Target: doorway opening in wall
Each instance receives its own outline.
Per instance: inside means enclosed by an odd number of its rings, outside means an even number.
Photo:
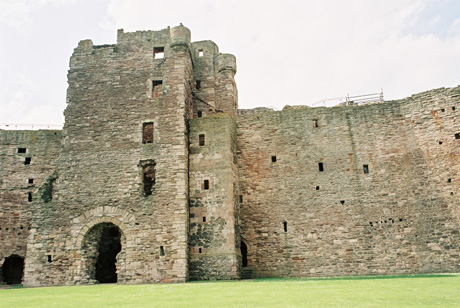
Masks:
[[[24,258],[14,254],[4,259],[6,260],[3,262],[2,271],[1,271],[3,278],[3,282],[9,285],[21,284],[23,276],[24,266]]]
[[[242,262],[242,267],[247,267],[248,265],[248,252],[247,245],[242,241],[241,240],[240,250],[241,248]]]
[[[114,223],[101,223],[92,227],[85,236],[82,248],[82,253],[84,257],[87,279],[94,282],[96,281],[100,283],[116,283],[118,279],[117,272],[117,255],[121,252],[122,232]]]

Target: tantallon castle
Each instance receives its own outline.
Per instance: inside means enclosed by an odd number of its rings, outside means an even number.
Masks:
[[[395,101],[363,105],[350,105],[330,108],[288,107],[279,112],[267,109],[237,110],[236,60],[233,55],[220,53],[213,41],[191,42],[189,29],[179,26],[158,31],[118,32],[117,44],[96,46],[89,40],[81,41],[70,59],[65,123],[62,130],[17,131],[0,130],[0,144],[0,281],[31,286],[85,284],[97,282],[144,283],[251,277],[293,277],[460,272],[460,163],[460,124],[455,120],[460,108],[460,88],[433,90]]]

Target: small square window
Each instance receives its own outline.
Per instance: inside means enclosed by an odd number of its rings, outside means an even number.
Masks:
[[[368,174],[369,172],[369,166],[367,165],[363,165],[363,170],[364,174]]]
[[[271,156],[271,160],[273,163],[277,162],[277,157],[275,156]]]
[[[154,47],[154,53],[153,58],[156,59],[160,59],[164,58],[164,47]]]
[[[17,153],[26,153],[27,149],[25,148],[18,148],[17,151]]]
[[[34,180],[35,179],[32,178],[28,179],[28,184],[34,184]]]
[[[205,144],[205,136],[204,134],[200,134],[199,137],[199,146],[204,146]]]

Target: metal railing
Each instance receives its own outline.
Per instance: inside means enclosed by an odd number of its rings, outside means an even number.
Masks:
[[[42,129],[47,130],[61,130],[63,127],[63,125],[47,124],[25,124],[5,123],[0,123],[0,129],[7,130],[38,130]]]
[[[370,103],[379,103],[384,102],[383,90],[382,89],[380,93],[365,94],[365,95],[350,96],[348,93],[346,97],[340,97],[332,98],[321,100],[311,105],[313,107],[320,105],[324,106],[331,105],[329,106],[343,104],[346,106],[353,105],[353,104],[360,105]],[[336,102],[333,104],[329,104],[329,102]]]

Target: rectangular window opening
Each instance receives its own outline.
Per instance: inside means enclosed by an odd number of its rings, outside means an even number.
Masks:
[[[277,157],[275,156],[271,156],[271,161],[273,162],[277,162]]]
[[[199,248],[199,252],[201,255],[202,251],[202,248]]]
[[[319,171],[322,172],[324,171],[324,164],[321,162],[318,163]]]
[[[443,108],[442,107],[441,112],[445,112],[445,109]]]
[[[239,195],[239,202],[242,203],[243,203],[243,195]]]
[[[153,122],[148,122],[150,123],[145,123],[143,124],[143,128],[142,143],[145,144],[149,143],[153,143],[153,133],[154,129]]]
[[[453,181],[449,178],[447,182],[450,183]]]
[[[196,82],[195,86],[197,90],[200,89],[201,89],[201,81],[200,80],[196,80]]]
[[[153,58],[156,59],[160,59],[164,58],[164,47],[154,47],[154,51]]]
[[[318,126],[319,128],[318,122],[317,118],[316,120],[315,118],[313,121],[313,127],[317,128]]]
[[[287,232],[287,223],[285,220],[283,223],[284,232]]]
[[[200,118],[202,117],[202,111],[197,111],[197,117]]]
[[[209,180],[204,180],[204,185],[203,185],[205,190],[208,190],[209,188]]]
[[[204,56],[204,51],[201,49],[199,49],[198,52],[198,56],[200,57]]]
[[[316,186],[316,190],[320,190],[320,186]]]
[[[29,178],[31,179],[28,179],[28,184],[33,184],[34,183],[34,179],[33,178]]]
[[[24,165],[29,165],[31,162],[31,157],[26,157],[24,163]]]
[[[367,165],[363,165],[363,170],[364,174],[368,174],[369,172],[369,166]]]
[[[452,110],[455,111],[456,107],[454,106],[452,106]]]
[[[17,153],[26,153],[27,149],[25,148],[18,148],[17,151]]]
[[[28,202],[32,202],[32,192],[29,192],[28,195]]]
[[[460,133],[456,133],[455,135],[455,139],[460,139]]]
[[[164,246],[163,248],[163,246],[160,246],[160,256],[165,256]]]
[[[155,183],[155,166],[153,165],[148,165],[143,168],[143,190],[144,194],[146,197],[152,195],[153,189],[153,187]]]
[[[162,95],[162,80],[152,80],[152,92],[151,94],[152,98],[161,97]]]
[[[206,222],[206,217],[203,217],[202,220],[204,222]]]
[[[205,136],[204,134],[200,134],[199,137],[199,146],[204,146],[205,144]]]
[[[48,263],[52,263],[52,256],[51,255],[47,255],[47,261]]]

